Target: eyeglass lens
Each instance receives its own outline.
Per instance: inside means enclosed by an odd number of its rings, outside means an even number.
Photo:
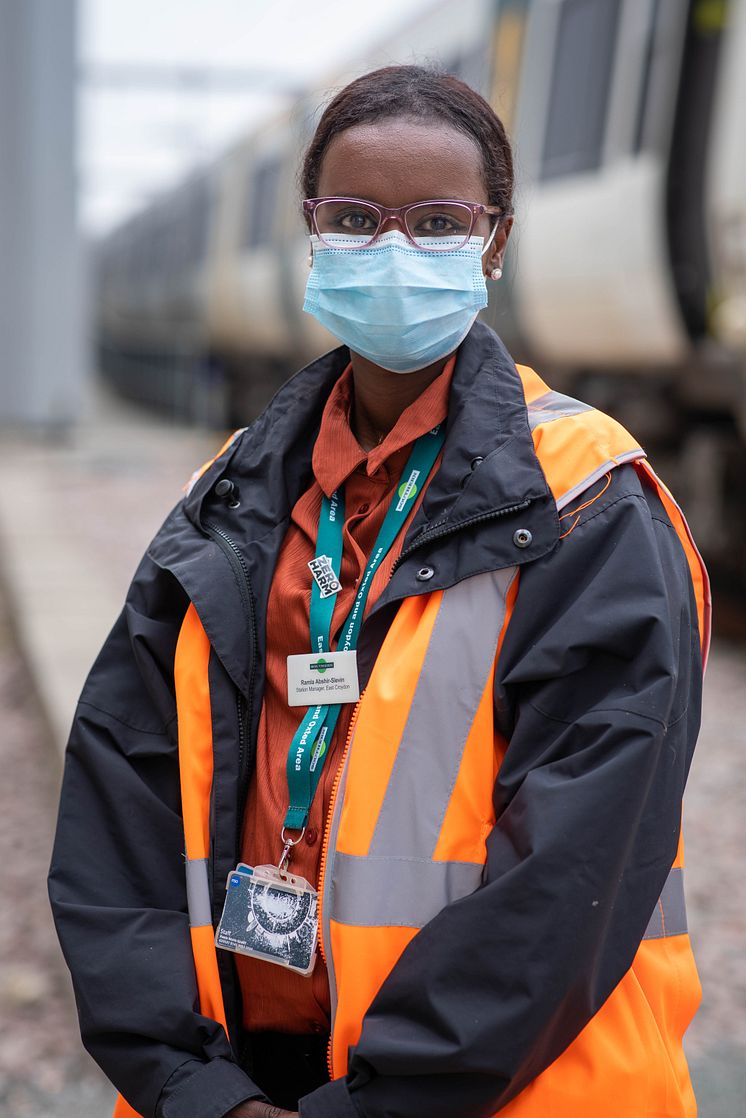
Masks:
[[[452,249],[465,244],[470,235],[473,217],[470,208],[457,202],[415,203],[405,212],[404,217],[407,232],[414,242],[426,248],[437,247],[437,239],[448,240],[443,248]],[[323,241],[325,234],[346,234],[354,236],[358,244],[362,246],[372,241],[378,232],[382,221],[381,213],[377,208],[362,201],[328,199],[317,204],[314,211],[318,233]]]

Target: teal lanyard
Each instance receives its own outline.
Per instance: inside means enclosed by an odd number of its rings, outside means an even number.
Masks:
[[[430,473],[445,440],[445,424],[440,424],[415,442],[374,545],[352,606],[342,629],[337,651],[350,651],[355,649],[373,576],[395,541],[418,494]],[[296,731],[289,749],[286,769],[289,792],[289,805],[283,829],[301,829],[305,826],[312,801],[320,779],[326,752],[341,711],[341,703],[309,708]],[[335,491],[331,498],[323,498],[317,536],[316,557],[328,556],[336,576],[340,574],[343,545],[344,501],[341,492]],[[312,585],[310,611],[310,639],[312,653],[329,652],[335,594],[323,599],[315,579]]]

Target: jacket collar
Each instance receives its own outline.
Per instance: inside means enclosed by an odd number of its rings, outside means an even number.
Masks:
[[[460,347],[451,389],[446,440],[441,467],[431,481],[422,506],[422,517],[412,525],[407,544],[427,525],[457,527],[461,522],[550,494],[533,448],[522,384],[514,363],[498,336],[482,322],[476,322]],[[229,475],[238,487],[241,503],[251,506],[252,518],[239,517],[238,531],[249,540],[273,529],[279,519],[288,517],[293,505],[310,482],[312,451],[329,391],[349,362],[349,351],[343,346],[329,352],[300,371],[281,388],[263,414],[246,431],[224,458],[220,472],[208,471],[185,501],[186,516],[199,528],[204,523],[206,499],[214,501],[213,490],[220,477]]]
[[[479,571],[526,563],[554,548],[559,532],[556,508],[533,448],[521,379],[504,345],[491,329],[477,321],[461,345],[452,381],[446,439],[441,466],[430,482],[422,504],[406,535],[400,561],[375,611],[401,597],[443,588]],[[210,640],[239,688],[248,691],[245,590],[236,563],[229,563],[224,536],[231,541],[249,578],[259,617],[263,620],[272,574],[294,503],[310,483],[312,451],[329,391],[350,360],[347,347],[338,347],[300,371],[281,388],[268,407],[202,478],[165,524],[151,546],[150,557],[177,576],[197,608]],[[228,476],[237,489],[240,505],[232,510],[215,495],[215,485]],[[518,526],[531,532],[531,544],[518,548],[513,537]],[[417,572],[425,562],[435,571],[429,582],[418,581]],[[260,657],[263,636],[259,625]]]

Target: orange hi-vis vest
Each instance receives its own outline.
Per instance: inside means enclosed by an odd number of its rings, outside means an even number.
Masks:
[[[319,888],[321,944],[328,969],[333,1008],[329,1061],[331,1078],[346,1075],[348,1047],[357,1043],[366,1011],[407,945],[441,909],[479,888],[486,860],[485,841],[495,823],[492,791],[507,745],[494,720],[495,668],[521,585],[517,566],[474,575],[448,588],[402,600],[356,709],[336,778],[325,832]],[[687,932],[683,887],[683,845],[680,839],[677,855],[630,968],[592,1019],[562,1054],[498,1113],[509,1118],[621,1118],[638,1115],[696,1116],[696,1106],[681,1039],[700,1001],[701,990]],[[657,491],[685,552],[696,597],[703,661],[709,646],[710,604],[708,576],[678,505],[646,461],[644,451],[619,423],[585,404],[549,389],[533,370],[519,364],[535,451],[569,534],[586,490],[616,467],[630,462]],[[213,764],[208,664],[211,646],[193,604],[184,619],[176,650],[175,675],[189,917],[201,1012],[225,1025],[208,886],[209,825]],[[137,1116],[121,1096],[114,1118]],[[428,796],[419,794],[422,765],[427,764]]]

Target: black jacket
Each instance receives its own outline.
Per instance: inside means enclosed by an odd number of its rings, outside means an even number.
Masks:
[[[534,452],[520,379],[500,340],[485,325],[476,324],[461,347],[452,386],[444,457],[404,542],[400,563],[360,632],[359,659],[363,686],[399,600],[445,587],[480,571],[521,564],[521,589],[498,665],[494,701],[509,745],[494,791],[497,822],[488,841],[486,885],[442,911],[411,942],[369,1009],[346,1078],[327,1084],[301,1101],[301,1118],[480,1117],[495,1112],[555,1059],[586,1024],[629,968],[677,850],[682,795],[700,719],[701,663],[694,597],[683,551],[659,499],[630,466],[614,469],[610,486],[561,541],[557,511]],[[311,480],[311,454],[327,394],[349,359],[343,346],[296,374],[169,515],[139,565],[124,606],[84,686],[69,742],[49,887],[58,932],[73,979],[84,1044],[118,1089],[145,1118],[219,1118],[245,1098],[261,1095],[235,1059],[241,1032],[240,993],[230,953],[218,952],[232,1047],[221,1026],[198,1012],[186,908],[173,675],[175,643],[189,600],[194,601],[212,646],[210,674],[215,750],[211,874],[214,920],[220,915],[227,873],[235,864],[262,698],[266,606],[272,575],[292,507]],[[574,901],[592,883],[601,902],[599,920],[576,920]],[[223,476],[234,482],[241,504],[233,510],[214,491]],[[532,533],[531,545],[518,550],[512,536],[519,525]],[[436,574],[423,584],[415,574],[426,563]]]

